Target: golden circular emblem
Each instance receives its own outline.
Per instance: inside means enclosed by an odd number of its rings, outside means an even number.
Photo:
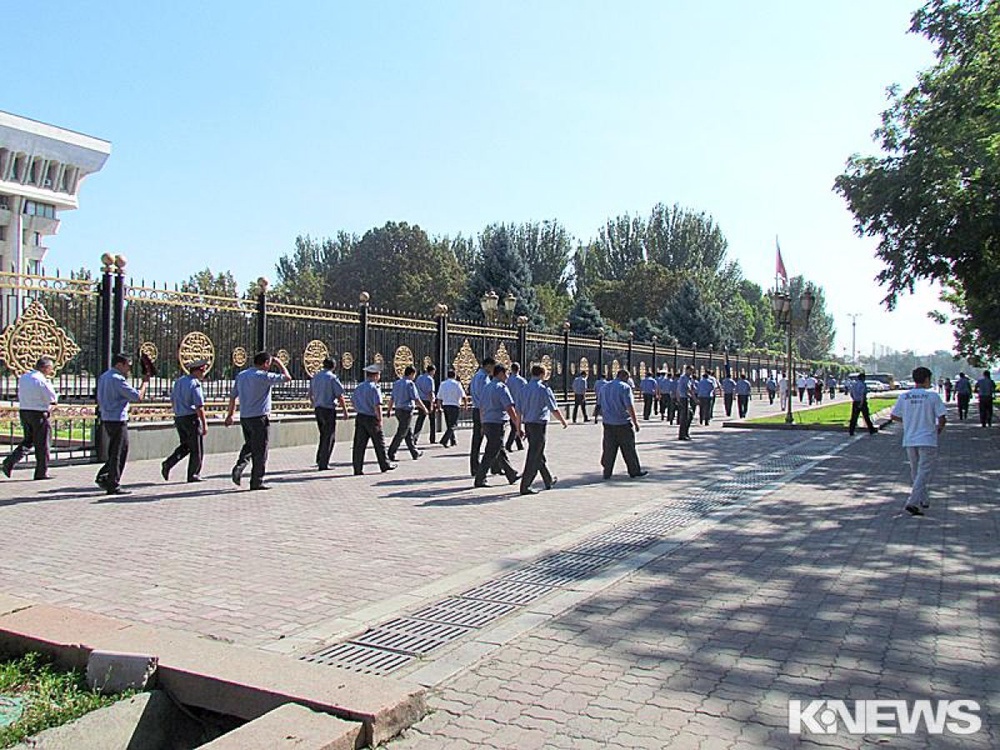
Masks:
[[[354,358],[351,352],[347,351],[342,353],[341,360],[341,365],[344,370],[350,370],[355,362]]]
[[[192,331],[183,337],[178,348],[178,364],[185,373],[189,373],[189,364],[200,359],[208,360],[208,371],[214,363],[215,351],[211,340],[205,333],[198,331]]]
[[[399,346],[396,350],[393,356],[393,365],[397,378],[402,378],[406,367],[414,364],[414,356],[412,350],[406,346]]]
[[[239,368],[246,366],[248,359],[248,353],[244,347],[238,346],[232,350],[231,360],[233,365]]]
[[[275,352],[274,357],[275,357],[284,364],[286,368],[287,368],[291,360],[290,356],[287,350],[282,348]]]
[[[325,343],[319,340],[311,340],[306,346],[303,355],[303,363],[307,374],[311,377],[322,369],[322,365],[324,360],[329,357],[329,351]]]
[[[40,301],[34,300],[12,324],[6,327],[0,335],[0,356],[11,370],[20,375],[30,371],[41,356],[52,357],[57,371],[78,354],[80,349],[66,331],[59,327],[58,323],[49,315]]]
[[[158,350],[155,344],[149,341],[145,341],[141,345],[139,349],[140,354],[145,354],[149,359],[151,361],[155,363],[158,358]]]

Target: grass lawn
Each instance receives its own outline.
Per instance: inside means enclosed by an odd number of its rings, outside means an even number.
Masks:
[[[821,407],[801,410],[797,410],[793,403],[793,414],[794,424],[813,426],[838,426],[847,427],[849,423],[852,405],[851,400],[843,400]],[[869,406],[872,414],[895,403],[897,395],[873,396],[869,398]],[[747,420],[751,424],[785,424],[785,414],[779,414]]]
[[[104,696],[89,690],[83,673],[61,671],[37,654],[32,653],[18,659],[0,661],[0,748],[8,748],[48,728],[64,724],[92,711],[120,700],[123,696]],[[19,718],[9,724],[5,723],[17,713]],[[14,704],[19,705],[20,710],[14,710]]]

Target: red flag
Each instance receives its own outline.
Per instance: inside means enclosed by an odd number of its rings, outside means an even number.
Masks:
[[[776,278],[781,278],[786,286],[788,285],[788,277],[781,253],[780,245],[776,236]]]

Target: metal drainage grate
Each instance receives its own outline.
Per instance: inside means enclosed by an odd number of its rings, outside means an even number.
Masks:
[[[469,628],[408,618],[397,618],[352,638],[351,642],[362,645],[419,656],[427,653],[447,643],[458,639],[470,632]]]
[[[515,605],[526,605],[547,594],[554,590],[553,586],[535,584],[507,579],[491,580],[458,595],[462,598],[477,599]]]
[[[337,667],[366,674],[385,675],[405,665],[415,659],[413,655],[388,651],[348,642],[332,646],[302,657],[304,661]]]
[[[513,604],[509,604],[471,599],[451,598],[431,605],[410,614],[412,618],[461,626],[468,628],[479,628],[505,616],[516,608]]]
[[[651,546],[659,540],[652,536],[627,535],[633,537],[638,541],[634,542],[615,541],[600,539],[593,537],[566,550],[571,553],[605,558],[611,560],[621,559]]]

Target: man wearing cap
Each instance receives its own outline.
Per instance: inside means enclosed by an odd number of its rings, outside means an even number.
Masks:
[[[419,397],[414,381],[416,371],[413,365],[405,366],[403,377],[396,380],[392,387],[387,412],[394,412],[397,419],[397,427],[395,435],[388,448],[388,458],[390,462],[395,462],[398,448],[404,440],[413,460],[418,459],[423,453],[416,448],[411,426],[413,408],[418,406],[422,416],[426,416],[428,412],[427,408]]]
[[[430,443],[436,442],[436,433],[437,427],[434,413],[437,407],[435,393],[436,384],[435,379],[436,368],[432,363],[425,367],[425,372],[415,379],[415,384],[419,398],[427,411],[421,411],[413,429],[413,440],[415,445],[418,441],[426,418],[429,424]]]
[[[604,414],[602,454],[601,461],[604,479],[611,478],[618,451],[620,450],[627,466],[629,476],[634,478],[645,476],[648,472],[641,468],[635,448],[635,434],[639,429],[634,405],[632,388],[628,384],[630,375],[627,369],[621,369],[618,374],[617,379],[609,382],[602,391],[602,405]]]
[[[470,465],[471,475],[475,477],[478,471],[483,439],[483,432],[480,409],[482,392],[490,381],[490,376],[496,361],[491,357],[487,356],[483,360],[480,368],[471,379],[469,390],[469,394],[472,404],[472,412],[473,428],[470,446]]]
[[[547,425],[551,414],[555,415],[565,429],[569,426],[558,408],[553,392],[543,381],[546,369],[541,365],[534,365],[531,370],[532,379],[521,391],[519,412],[528,443],[528,449],[520,485],[520,495],[531,495],[537,492],[530,487],[536,475],[540,473],[546,489],[550,489],[558,481],[548,470],[545,454],[546,436]]]
[[[271,390],[274,385],[291,381],[291,376],[282,361],[263,350],[255,354],[252,368],[243,371],[235,378],[231,392],[225,423],[227,427],[232,425],[237,399],[240,406],[240,424],[245,441],[231,473],[232,482],[239,487],[247,462],[252,461],[250,490],[266,490],[271,488],[263,483],[268,452],[269,432],[269,416],[271,409]],[[269,372],[272,364],[279,368],[279,372]]]
[[[18,380],[19,415],[23,433],[23,439],[3,462],[0,468],[6,476],[10,478],[13,468],[27,451],[33,447],[35,457],[34,480],[50,479],[47,473],[49,454],[49,441],[50,435],[49,416],[51,407],[57,402],[58,396],[50,380],[55,371],[53,358],[44,356],[38,359],[33,369],[21,375]]]
[[[380,469],[383,473],[395,469],[397,464],[390,463],[386,455],[383,428],[382,395],[379,386],[381,366],[376,363],[364,368],[366,379],[355,388],[352,397],[355,413],[355,429],[352,452],[353,470],[355,476],[363,474],[363,465],[369,439],[373,445]]]
[[[97,387],[98,409],[102,428],[107,438],[107,460],[98,473],[95,482],[110,495],[125,495],[131,493],[120,488],[120,480],[127,460],[128,450],[128,409],[130,403],[142,400],[145,396],[149,382],[149,375],[144,373],[140,388],[136,389],[128,383],[126,378],[130,374],[132,362],[128,355],[118,354],[112,358],[112,367],[99,377]]]
[[[486,474],[490,467],[495,464],[499,470],[505,474],[510,485],[521,477],[510,464],[505,451],[503,437],[505,422],[510,421],[517,432],[521,433],[520,421],[510,392],[506,385],[507,369],[503,364],[496,363],[493,368],[492,379],[480,391],[480,407],[483,433],[487,441],[485,451],[474,478],[474,487],[486,487]]]
[[[178,447],[161,463],[161,474],[164,480],[168,480],[171,469],[188,455],[187,482],[191,483],[202,481],[200,475],[204,456],[203,437],[207,431],[207,424],[201,383],[207,372],[209,362],[205,359],[198,359],[188,365],[188,374],[183,375],[175,381],[171,394],[171,401],[174,413],[174,422],[180,441]]]
[[[319,431],[319,441],[316,454],[316,461],[319,471],[329,470],[329,464],[336,438],[336,405],[340,406],[345,421],[350,418],[344,394],[345,390],[335,372],[335,362],[328,357],[323,360],[322,367],[310,380],[309,393]]]

